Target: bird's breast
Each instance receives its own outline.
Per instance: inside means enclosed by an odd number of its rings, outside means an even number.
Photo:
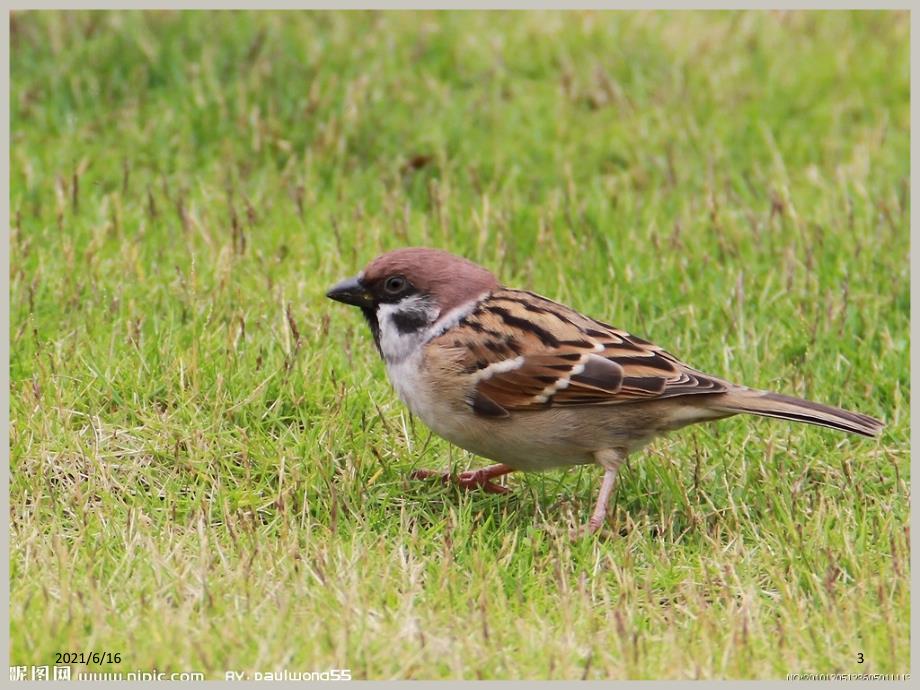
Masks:
[[[446,426],[444,420],[454,418],[459,414],[465,414],[462,387],[458,387],[456,382],[445,382],[439,377],[431,375],[424,366],[424,357],[421,349],[416,352],[398,361],[386,361],[386,367],[389,379],[401,400],[408,406],[410,410],[437,433],[447,436],[440,430]]]

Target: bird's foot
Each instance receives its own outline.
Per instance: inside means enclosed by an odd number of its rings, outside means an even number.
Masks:
[[[603,526],[606,521],[604,517],[593,516],[590,520],[579,528],[575,530],[572,536],[575,540],[585,537],[595,535]]]
[[[448,472],[441,472],[430,470],[414,470],[410,476],[414,479],[427,479],[438,476],[443,482],[453,481],[460,487],[468,490],[481,488],[490,493],[503,494],[508,493],[510,489],[490,481],[495,477],[508,472],[510,468],[505,471],[497,471],[497,466],[493,467],[467,471],[454,475]]]
[[[507,493],[511,490],[502,485],[496,484],[491,481],[491,475],[480,469],[481,470],[467,471],[462,473],[457,476],[457,482],[460,487],[467,489],[481,488],[490,493],[503,494]]]

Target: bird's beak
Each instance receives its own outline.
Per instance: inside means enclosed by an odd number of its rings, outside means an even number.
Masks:
[[[332,287],[325,295],[329,298],[347,304],[364,308],[372,307],[373,301],[372,297],[363,285],[358,277],[344,279]]]

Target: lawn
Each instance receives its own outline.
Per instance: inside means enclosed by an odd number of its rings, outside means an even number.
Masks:
[[[910,670],[909,243],[909,16],[905,13],[177,13],[27,13],[11,19],[10,550],[11,665],[55,665],[57,652],[119,652],[120,663],[75,663],[72,671],[255,672],[350,670],[352,678],[785,678],[787,673],[904,673]],[[587,520],[601,478],[596,467],[507,478],[511,494],[500,496],[407,478],[414,467],[469,468],[484,462],[429,434],[395,397],[360,314],[325,299],[325,289],[385,250],[408,245],[443,247],[490,267],[509,285],[528,288],[659,343],[697,368],[732,380],[862,411],[888,424],[878,441],[775,420],[740,417],[675,433],[632,457],[622,472],[607,525],[595,538],[571,540],[569,530]]]

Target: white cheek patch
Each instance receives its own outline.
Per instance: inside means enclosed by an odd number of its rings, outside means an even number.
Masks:
[[[390,362],[400,362],[415,352],[427,339],[428,325],[436,318],[437,309],[427,300],[417,295],[402,300],[396,303],[379,303],[376,314],[380,333],[380,346],[382,354]],[[406,330],[405,323],[417,322],[420,327]]]
[[[437,310],[429,301],[418,295],[403,298],[400,302],[388,303],[379,303],[377,310],[377,314],[378,320],[382,322],[391,320],[394,315],[401,314],[419,314],[424,315],[430,320],[434,318]]]

